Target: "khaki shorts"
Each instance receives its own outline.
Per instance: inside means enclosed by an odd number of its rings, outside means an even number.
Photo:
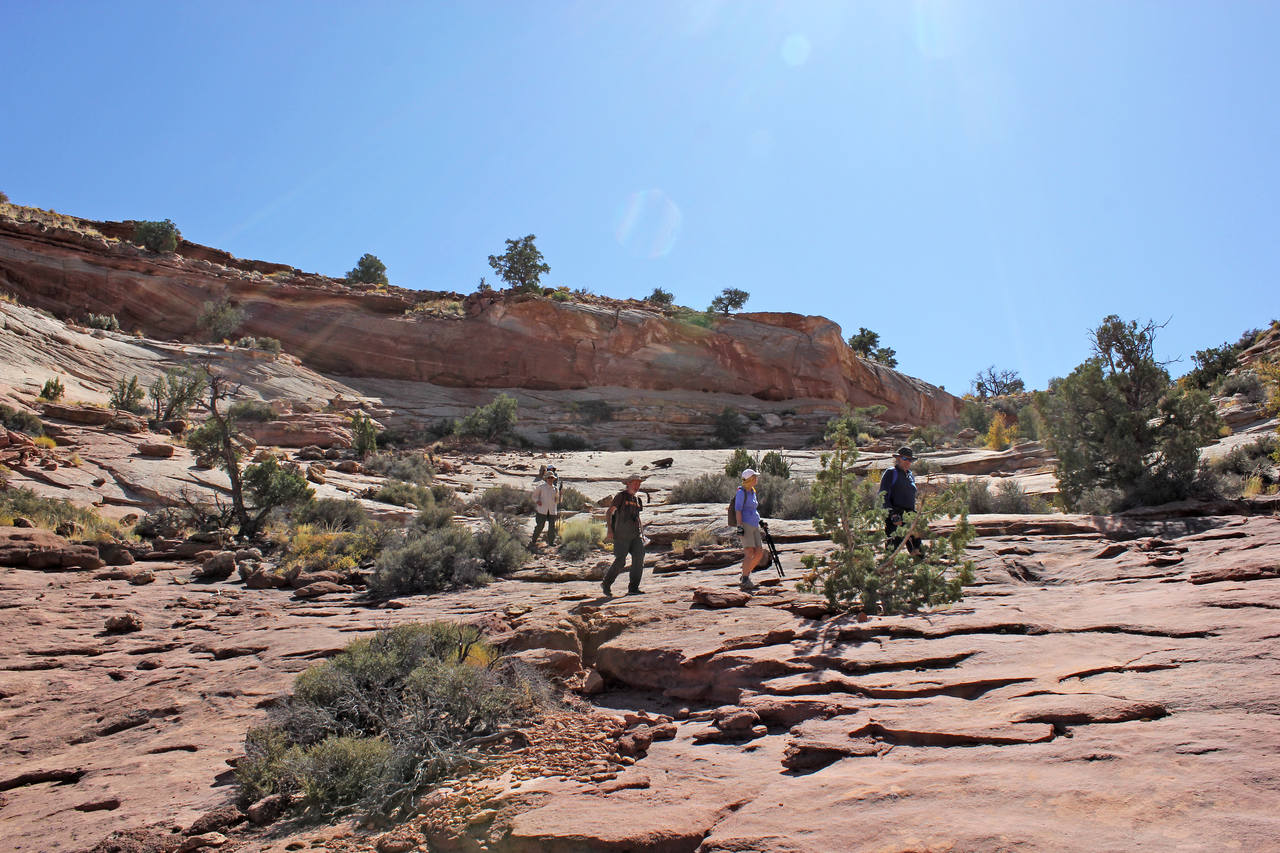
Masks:
[[[742,537],[742,546],[745,550],[749,548],[762,549],[764,547],[762,539],[760,527],[744,526]]]

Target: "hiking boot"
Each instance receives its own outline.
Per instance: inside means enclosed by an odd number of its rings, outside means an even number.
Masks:
[[[638,595],[643,594],[641,589],[637,588],[629,588],[627,594],[628,595]]]
[[[751,591],[756,589],[757,585],[748,577],[744,577],[740,579],[739,588],[744,591]]]
[[[604,580],[601,585],[603,593],[606,597],[612,597],[611,584],[608,580]]]

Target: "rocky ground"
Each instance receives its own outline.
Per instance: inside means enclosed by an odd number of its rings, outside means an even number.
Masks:
[[[135,586],[105,570],[4,570],[0,697],[4,850],[83,850],[114,830],[158,823],[183,828],[230,800],[232,776],[226,762],[295,674],[364,632],[408,621],[447,618],[483,621],[503,644],[588,692],[597,735],[628,742],[635,763],[608,763],[615,749],[563,758],[593,736],[551,737],[532,765],[561,763],[553,773],[520,773],[518,764],[489,779],[446,819],[437,814],[461,784],[392,836],[441,848],[521,850],[1140,850],[1275,849],[1280,827],[1274,808],[1280,769],[1280,661],[1280,520],[1271,515],[1114,522],[1059,516],[1056,534],[1026,517],[980,518],[979,581],[960,606],[916,617],[821,618],[821,603],[791,591],[802,544],[788,547],[783,558],[793,577],[747,597],[732,589],[733,569],[676,571],[646,577],[644,596],[605,600],[594,581],[502,581],[486,588],[370,606],[351,593],[298,602],[286,590],[249,590],[229,582],[187,583],[191,564],[149,564],[155,582]],[[225,850],[372,849],[386,833],[344,826],[270,831],[224,828]],[[136,615],[137,630],[111,632],[107,621]]]

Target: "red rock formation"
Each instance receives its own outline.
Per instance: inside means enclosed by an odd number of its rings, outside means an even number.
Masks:
[[[353,289],[327,278],[276,265],[243,261],[209,248],[183,242],[176,255],[157,255],[115,238],[126,233],[127,225],[78,221],[76,229],[0,216],[0,284],[28,303],[73,318],[92,312],[116,315],[123,327],[160,337],[194,337],[201,303],[227,296],[245,311],[243,334],[274,337],[314,369],[343,375],[414,380],[455,387],[570,389],[604,386],[742,394],[773,401],[807,398],[859,405],[885,404],[887,419],[920,423],[952,420],[959,412],[959,400],[935,387],[855,357],[842,339],[840,326],[824,318],[787,314],[741,314],[721,319],[712,330],[665,316],[636,302],[561,303],[535,296],[488,293],[468,297],[464,319],[407,312],[426,295],[397,288],[382,293]]]

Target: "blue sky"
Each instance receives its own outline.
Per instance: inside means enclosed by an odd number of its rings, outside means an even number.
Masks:
[[[748,309],[823,314],[852,334],[862,325],[878,331],[905,371],[960,393],[987,364],[1019,371],[1033,388],[1068,372],[1088,354],[1087,331],[1107,314],[1169,322],[1157,345],[1176,375],[1190,367],[1190,354],[1280,317],[1280,110],[1276,109],[1280,4],[1263,2],[804,2],[471,2],[467,3],[191,2],[1,2],[0,187],[13,201],[99,219],[174,219],[188,239],[318,272],[343,275],[365,251],[380,256],[398,286],[471,292],[506,238],[533,233],[552,270],[547,282],[624,298],[666,287],[680,303],[702,308],[725,286],[749,291]]]

